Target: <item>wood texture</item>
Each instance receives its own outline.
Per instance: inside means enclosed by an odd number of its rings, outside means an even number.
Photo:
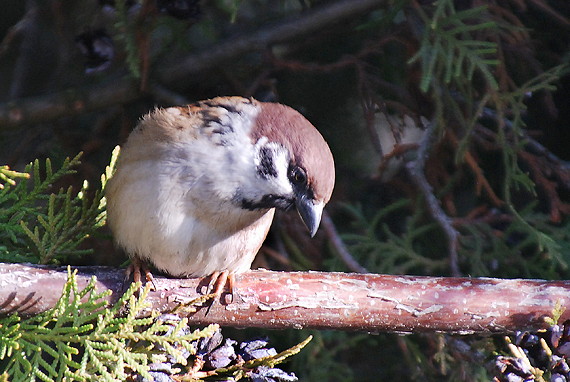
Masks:
[[[224,326],[276,328],[312,328],[367,331],[372,332],[430,332],[437,331],[462,334],[537,329],[545,326],[543,318],[550,315],[557,301],[563,306],[570,306],[570,281],[510,280],[483,278],[451,278],[315,272],[278,272],[259,270],[245,273],[236,277],[234,288],[234,302],[225,305],[218,299],[209,309],[203,308],[188,317],[193,324],[218,323]],[[66,268],[11,264],[0,264],[0,315],[16,311],[30,316],[50,308],[57,301],[67,277]],[[208,281],[197,279],[172,279],[156,277],[157,290],[150,293],[149,298],[153,308],[164,312],[199,296]],[[78,267],[78,283],[82,288],[94,274],[98,279],[97,289],[109,288],[115,291],[109,300],[117,299],[123,287],[124,270],[104,267]],[[562,320],[570,318],[570,308],[563,315]]]

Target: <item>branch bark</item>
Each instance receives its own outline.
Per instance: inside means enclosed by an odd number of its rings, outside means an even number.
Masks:
[[[416,159],[407,163],[406,168],[413,181],[423,195],[427,205],[428,209],[433,217],[441,227],[448,239],[448,247],[450,268],[452,276],[460,276],[461,274],[458,263],[458,257],[459,235],[458,231],[454,228],[451,220],[440,205],[440,201],[436,197],[434,192],[425,175],[425,165],[431,150],[436,130],[436,120],[430,122],[425,133],[420,142]]]
[[[218,323],[225,326],[276,328],[310,328],[352,330],[375,332],[431,332],[436,331],[465,334],[476,333],[509,332],[516,330],[535,330],[546,326],[543,319],[550,315],[557,302],[566,307],[570,304],[570,281],[514,280],[483,278],[453,278],[310,272],[277,272],[259,270],[237,275],[234,289],[234,302],[225,305],[217,301],[210,306],[188,316],[192,324]],[[67,276],[66,268],[0,263],[0,314],[18,312],[27,315],[37,314],[52,307],[60,295]],[[199,296],[199,291],[204,285],[201,279],[172,279],[156,277],[157,290],[151,292],[147,299],[153,309],[166,312]],[[115,291],[108,301],[117,300],[123,287],[124,270],[105,267],[78,267],[78,287],[83,288],[94,274],[97,278],[99,290],[107,288]],[[570,309],[563,313],[562,320],[570,319]]]
[[[0,125],[3,129],[51,121],[66,116],[72,116],[131,101],[140,96],[139,86],[132,78],[119,79],[92,86],[68,89],[42,96],[25,98],[0,104]]]
[[[266,48],[271,45],[293,40],[313,33],[318,30],[328,28],[334,24],[341,23],[364,14],[383,4],[386,0],[342,0],[287,19],[280,22],[264,26],[249,34],[223,41],[202,52],[189,55],[170,63],[161,65],[156,75],[161,84],[171,85],[182,82],[190,83],[203,77],[194,74],[208,69],[246,53]],[[139,85],[132,78],[126,77],[94,86],[76,89],[68,89],[57,93],[0,103],[0,125],[4,128],[49,121],[59,118],[95,110],[112,105],[128,102],[140,97]]]

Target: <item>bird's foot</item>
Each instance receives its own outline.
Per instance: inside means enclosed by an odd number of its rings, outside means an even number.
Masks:
[[[234,292],[233,288],[234,282],[234,274],[229,273],[226,269],[226,271],[217,271],[208,276],[202,278],[199,283],[198,290],[200,297],[194,299],[188,302],[182,303],[175,308],[172,312],[177,314],[179,312],[194,313],[201,307],[207,307],[205,316],[207,316],[218,298],[219,298],[221,305],[228,305],[234,301]]]
[[[126,268],[126,282],[130,279],[132,273],[134,283],[140,283],[144,286],[147,283],[152,283],[152,290],[157,290],[154,278],[150,270],[146,264],[137,258],[133,258],[130,265]],[[145,276],[145,282],[146,283],[142,284],[142,276],[143,272]]]
[[[209,295],[214,299],[220,298],[220,300],[223,304],[227,304],[231,303],[234,299],[234,283],[235,279],[233,274],[226,270],[224,271],[217,271],[209,276],[209,281],[207,290]],[[228,290],[228,294],[224,294],[226,289]]]

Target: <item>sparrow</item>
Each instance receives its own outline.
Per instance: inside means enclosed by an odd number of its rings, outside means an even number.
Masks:
[[[214,293],[219,292],[229,277],[232,282],[234,275],[248,270],[269,231],[276,209],[287,210],[295,207],[312,237],[317,232],[324,207],[331,197],[335,179],[334,161],[329,147],[317,129],[297,111],[282,104],[261,102],[252,98],[236,97],[219,97],[184,106],[159,108],[144,116],[122,147],[116,170],[106,187],[108,224],[118,245],[123,248],[133,261],[135,276],[141,264],[150,263],[158,270],[175,277],[211,277],[217,285]]]

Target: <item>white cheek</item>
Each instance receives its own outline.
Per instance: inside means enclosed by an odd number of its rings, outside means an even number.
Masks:
[[[284,195],[293,193],[292,186],[288,178],[289,157],[286,152],[281,151],[274,159],[275,167],[277,171],[277,177],[272,179],[275,186],[280,193]]]
[[[264,177],[259,174],[257,170],[253,172],[255,179],[252,179],[252,185],[256,185],[259,196],[270,194],[281,195],[289,195],[293,193],[293,190],[287,175],[288,171],[290,157],[288,151],[280,144],[269,142],[266,137],[262,137],[255,143],[255,151],[254,162],[256,169],[261,165],[262,157],[261,151],[269,149],[271,153],[271,159],[273,167],[277,175]]]

